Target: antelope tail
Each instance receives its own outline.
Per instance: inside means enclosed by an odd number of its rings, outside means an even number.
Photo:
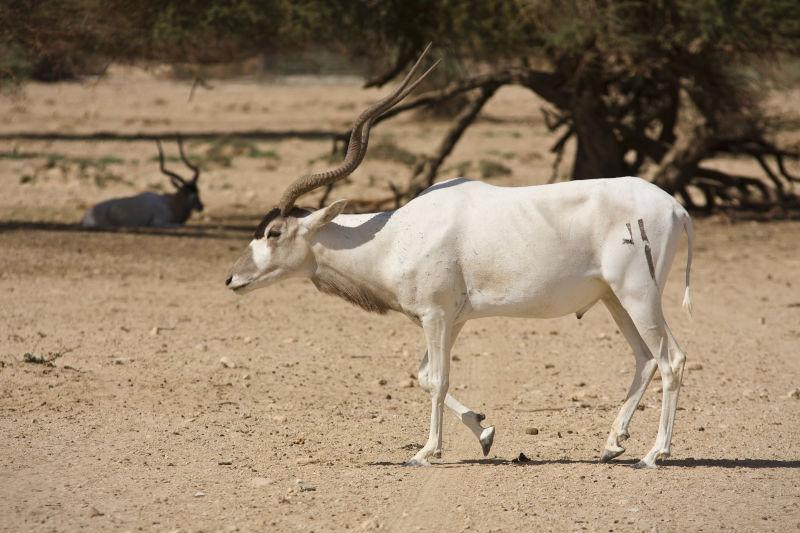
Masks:
[[[690,283],[690,273],[692,261],[693,226],[690,216],[686,213],[683,224],[684,228],[687,235],[688,245],[687,262],[685,278],[685,290],[683,302],[683,307],[691,317],[692,315],[692,303]]]

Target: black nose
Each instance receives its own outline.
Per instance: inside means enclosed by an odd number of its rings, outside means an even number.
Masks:
[[[232,280],[232,276],[230,276],[226,279],[225,284],[227,286],[229,286]]]

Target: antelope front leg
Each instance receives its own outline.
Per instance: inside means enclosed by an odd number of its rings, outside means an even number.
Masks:
[[[429,459],[437,450],[441,449],[442,435],[442,419],[444,403],[449,384],[449,375],[451,336],[453,325],[445,316],[443,312],[436,312],[422,319],[422,324],[426,338],[429,359],[428,364],[428,380],[431,397],[431,421],[428,439],[425,445],[406,465],[413,466],[430,466]]]
[[[487,456],[492,446],[495,433],[495,426],[483,427],[481,423],[485,418],[485,415],[476,412],[464,405],[454,397],[448,393],[445,397],[444,403],[459,419],[463,423],[468,427],[478,440],[484,456]],[[418,381],[421,388],[426,391],[430,392],[428,354],[426,352],[420,365],[418,373]],[[454,329],[456,330],[451,338],[451,349],[454,343],[456,334],[460,327],[458,324]],[[441,447],[435,451],[434,456],[440,458],[442,453]]]

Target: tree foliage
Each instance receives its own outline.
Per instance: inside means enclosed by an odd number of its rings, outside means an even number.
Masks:
[[[788,172],[783,159],[796,154],[778,148],[770,141],[771,129],[759,107],[762,92],[756,72],[760,62],[777,60],[800,51],[800,3],[790,0],[292,0],[164,1],[146,0],[25,0],[0,4],[0,67],[4,74],[54,79],[98,69],[110,61],[148,60],[202,63],[235,60],[262,53],[327,48],[371,64],[368,86],[381,86],[402,73],[428,41],[434,41],[448,59],[436,89],[400,107],[399,111],[455,101],[462,109],[435,156],[420,163],[405,190],[394,193],[394,202],[405,201],[435,176],[440,164],[497,89],[503,85],[518,84],[533,90],[549,104],[545,112],[557,140],[553,148],[558,162],[567,142],[577,143],[571,173],[574,179],[643,173],[696,208],[690,188],[700,192],[705,208],[724,207],[767,209],[775,205],[798,207],[792,184],[798,180]],[[765,176],[730,176],[706,167],[703,163],[723,153],[755,157]]]
[[[415,54],[403,50],[421,47],[426,37],[445,35],[444,44],[472,70],[489,64],[491,71],[461,78],[449,88],[417,100],[435,102],[472,90],[476,100],[485,102],[477,91],[514,83],[530,88],[550,104],[546,114],[550,128],[560,136],[554,146],[558,161],[568,141],[575,139],[576,149],[571,173],[572,179],[644,174],[669,191],[679,195],[692,207],[710,209],[717,207],[768,210],[777,205],[797,210],[800,204],[792,191],[798,179],[787,171],[785,160],[798,154],[777,148],[770,140],[771,130],[760,109],[763,86],[753,74],[760,61],[775,61],[800,49],[800,3],[784,1],[773,2],[706,0],[539,1],[460,3],[439,2],[424,16],[422,32],[404,32],[396,27],[404,18],[396,17],[390,31],[373,36],[367,41],[386,44],[402,60]],[[763,178],[727,175],[702,164],[723,153],[755,157],[764,172]],[[426,176],[418,186],[410,186],[404,195],[412,196],[436,174],[420,166],[415,176]],[[440,148],[448,153],[454,143],[450,134]],[[704,199],[698,205],[688,190],[693,189]],[[381,25],[368,26],[367,33],[381,31]],[[456,121],[454,128],[463,133],[465,125]],[[389,11],[394,2],[382,2],[383,9]],[[393,65],[388,72],[400,71],[403,65]],[[442,161],[441,151],[430,161]]]

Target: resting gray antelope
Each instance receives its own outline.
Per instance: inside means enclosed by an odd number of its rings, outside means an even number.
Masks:
[[[171,184],[178,190],[174,193],[166,194],[146,192],[130,197],[110,199],[95,205],[88,210],[82,220],[82,226],[87,227],[170,227],[184,224],[193,211],[203,212],[203,205],[200,199],[197,184],[200,172],[198,167],[192,164],[184,154],[182,141],[179,137],[178,142],[181,159],[193,173],[192,179],[186,180],[176,173],[165,169],[163,152],[160,141],[157,141],[159,156],[159,166],[162,173],[169,177]]]
[[[551,318],[573,313],[580,317],[599,301],[603,301],[633,350],[637,368],[627,397],[614,423],[600,460],[607,461],[623,453],[630,420],[657,368],[663,380],[663,404],[656,443],[637,466],[655,468],[656,460],[670,455],[671,436],[685,359],[663,316],[661,296],[677,246],[685,230],[689,243],[684,306],[690,308],[689,272],[691,261],[692,220],[682,206],[663,190],[637,177],[602,179],[517,188],[498,187],[460,178],[436,184],[396,211],[367,214],[342,214],[346,202],[341,200],[313,212],[293,206],[299,196],[349,175],[364,158],[372,122],[406,96],[426,73],[412,83],[419,60],[397,90],[364,111],[354,123],[345,161],[333,170],[300,178],[285,191],[278,205],[263,218],[243,256],[235,264],[225,284],[239,295],[291,277],[308,277],[320,291],[337,295],[371,312],[399,311],[423,329],[428,347],[419,370],[419,384],[431,394],[431,423],[427,442],[408,464],[429,465],[429,458],[441,454],[443,406],[450,408],[478,438],[485,455],[489,453],[495,428],[482,426],[483,417],[448,394],[451,347],[467,320],[492,316]]]

